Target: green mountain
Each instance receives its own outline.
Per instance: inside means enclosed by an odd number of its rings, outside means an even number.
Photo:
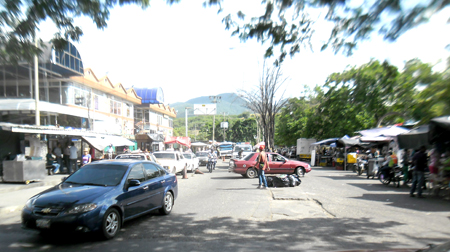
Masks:
[[[237,115],[241,114],[246,111],[250,111],[244,107],[245,101],[234,93],[224,93],[216,95],[221,97],[220,102],[217,103],[217,115],[220,115],[224,113],[228,115]],[[212,102],[209,96],[201,96],[203,97],[194,98],[189,100],[185,102],[179,102],[168,105],[178,111],[177,114],[177,118],[185,117],[185,108],[188,107],[194,108],[194,104],[211,104]],[[190,117],[193,116],[193,109],[190,109],[188,113]]]

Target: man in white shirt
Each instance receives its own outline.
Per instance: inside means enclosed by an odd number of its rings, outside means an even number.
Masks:
[[[76,148],[73,142],[71,143],[70,152],[70,160],[68,170],[70,175],[72,172],[72,166],[75,165],[75,168],[73,172],[77,171],[78,169],[77,159],[78,157],[78,151],[77,146]]]
[[[111,159],[113,158],[113,153],[114,151],[113,146],[111,143],[108,150],[108,158]]]

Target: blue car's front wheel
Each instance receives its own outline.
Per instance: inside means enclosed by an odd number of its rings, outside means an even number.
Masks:
[[[159,210],[161,214],[168,215],[172,210],[174,202],[174,198],[171,192],[167,192],[164,198],[164,203],[163,207]]]
[[[109,208],[111,209],[108,209],[103,218],[102,227],[102,231],[101,229],[104,238],[107,239],[112,239],[117,233],[120,228],[121,222],[121,218],[117,210],[113,208]]]

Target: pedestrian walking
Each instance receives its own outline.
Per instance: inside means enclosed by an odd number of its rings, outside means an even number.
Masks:
[[[46,156],[47,161],[47,165],[49,166],[53,166],[54,168],[51,173],[48,174],[50,175],[55,174],[59,171],[60,165],[57,163],[55,163],[55,159],[52,154],[51,152],[51,148],[48,148],[48,152]]]
[[[86,148],[85,147],[84,154],[82,157],[82,166],[86,165],[87,164],[91,163],[91,156],[88,152],[90,151],[88,150],[90,149]]]
[[[58,145],[54,148],[52,153],[54,154],[56,158],[56,162],[58,163],[61,168],[62,166],[62,155],[61,144],[59,143],[56,144]]]
[[[74,143],[72,141],[70,149],[70,158],[68,170],[70,175],[72,173],[72,167],[75,166],[75,169],[73,171],[74,172],[78,170],[77,157],[78,159],[78,150]]]
[[[267,189],[267,183],[265,175],[265,171],[268,170],[266,171],[270,170],[270,168],[268,164],[267,157],[265,150],[264,151],[265,147],[264,145],[260,145],[259,148],[260,152],[256,160],[256,162],[254,166],[258,168],[259,186],[258,185],[257,189],[264,188],[262,189]]]
[[[402,169],[403,173],[403,185],[407,185],[407,181],[410,179],[409,176],[409,170],[410,156],[410,152],[407,148],[403,156],[403,162],[402,160],[403,165]]]
[[[114,150],[113,147],[113,145],[111,144],[109,145],[108,154],[108,159],[112,159]]]
[[[63,157],[64,165],[67,169],[67,171],[70,175],[69,165],[70,167],[70,146],[71,145],[67,144],[66,145],[63,152]]]
[[[416,153],[412,159],[412,161],[414,165],[412,185],[410,192],[410,197],[415,197],[414,194],[417,186],[418,193],[418,197],[420,198],[424,198],[424,196],[422,196],[422,190],[424,183],[424,174],[425,170],[427,167],[427,160],[426,147],[422,146],[418,152]]]

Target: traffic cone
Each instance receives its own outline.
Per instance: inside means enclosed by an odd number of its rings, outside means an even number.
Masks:
[[[185,165],[183,172],[183,179],[188,179],[187,174],[187,169]]]
[[[195,172],[197,174],[205,174],[202,172],[198,169],[196,169]]]

